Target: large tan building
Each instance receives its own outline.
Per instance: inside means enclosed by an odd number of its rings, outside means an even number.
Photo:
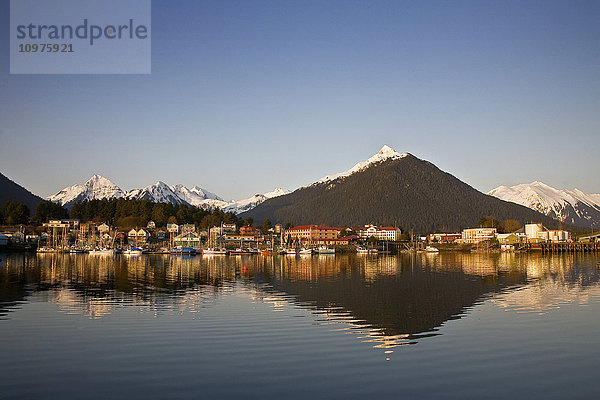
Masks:
[[[475,244],[486,240],[490,240],[495,238],[497,233],[497,228],[469,228],[471,229],[466,229],[462,231],[462,235],[461,241],[464,243],[468,243]]]
[[[314,243],[335,239],[339,237],[341,229],[339,228],[315,225],[304,225],[291,228],[285,230],[284,237],[286,241],[294,241]]]

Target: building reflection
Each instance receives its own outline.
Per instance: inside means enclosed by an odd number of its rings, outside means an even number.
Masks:
[[[395,347],[413,343],[422,338],[439,334],[439,328],[447,321],[460,318],[476,305],[490,298],[500,307],[522,311],[544,312],[569,301],[585,302],[599,293],[600,272],[595,267],[595,259],[569,255],[549,256],[526,254],[480,254],[442,253],[433,255],[423,254],[359,257],[352,255],[295,257],[283,256],[196,257],[154,256],[124,257],[54,254],[43,254],[32,256],[13,255],[0,260],[0,318],[4,318],[34,295],[57,304],[62,312],[101,318],[121,307],[137,306],[141,311],[158,315],[165,312],[198,312],[213,305],[221,296],[233,293],[249,293],[252,300],[270,304],[275,312],[297,307],[310,310],[316,322],[353,335],[389,353]]]

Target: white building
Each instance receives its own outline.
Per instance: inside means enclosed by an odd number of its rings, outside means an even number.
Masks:
[[[358,236],[362,238],[366,239],[370,237],[374,237],[378,240],[387,241],[397,241],[400,239],[401,231],[399,228],[393,227],[379,227],[372,225],[365,225],[364,228],[358,230]]]
[[[528,240],[537,239],[539,239],[539,233],[545,230],[542,224],[543,223],[535,223],[533,224],[526,224],[525,227],[525,232]]]

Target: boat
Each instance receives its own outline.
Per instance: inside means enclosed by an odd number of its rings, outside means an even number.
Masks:
[[[312,249],[310,248],[301,248],[298,253],[301,255],[312,255]]]
[[[208,249],[203,249],[202,252],[203,255],[225,255],[227,254],[227,250],[218,248],[206,248]]]
[[[424,250],[425,252],[430,253],[439,253],[439,249],[436,248],[432,246],[426,246]]]
[[[284,250],[285,254],[288,255],[296,255],[297,253],[297,249],[293,248],[294,249],[288,249]]]
[[[320,246],[318,249],[318,254],[335,254],[335,248],[329,248],[325,246]]]
[[[129,255],[134,256],[141,255],[143,254],[143,250],[140,248],[136,247],[132,247],[123,251],[124,256],[125,255]]]
[[[40,247],[35,251],[38,253],[57,253],[59,252],[58,249],[51,247]]]
[[[170,250],[170,254],[179,255],[194,255],[196,254],[196,250],[194,248],[190,247],[176,246],[178,247],[175,247]]]
[[[97,249],[89,250],[88,253],[90,255],[113,255],[115,254],[115,250],[114,249],[102,248],[101,249]]]
[[[248,249],[237,248],[234,250],[232,250],[228,253],[231,255],[250,255],[253,253]]]
[[[263,256],[271,256],[275,254],[273,250],[269,249],[264,249],[266,250],[263,250],[259,253]]]
[[[378,250],[374,248],[368,249],[370,248],[360,247],[357,250],[357,254],[362,254],[360,255],[369,254],[377,254],[378,252]]]

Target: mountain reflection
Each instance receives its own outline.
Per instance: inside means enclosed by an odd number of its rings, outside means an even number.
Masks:
[[[44,301],[56,303],[62,312],[79,314],[98,319],[122,307],[135,306],[158,315],[164,311],[194,312],[210,306],[224,294],[234,293],[236,288],[249,289],[254,298],[273,305],[274,309],[290,304],[310,309],[318,322],[356,334],[376,347],[388,348],[413,342],[419,338],[437,334],[438,328],[448,320],[460,318],[472,307],[489,298],[502,307],[522,311],[542,312],[569,301],[583,302],[599,293],[600,272],[595,267],[595,258],[570,255],[548,256],[521,254],[479,254],[444,253],[435,255],[371,256],[340,255],[336,256],[278,257],[243,256],[239,257],[175,257],[171,256],[113,257],[50,254],[33,256],[3,255],[0,264],[0,319],[5,318],[33,296]]]

